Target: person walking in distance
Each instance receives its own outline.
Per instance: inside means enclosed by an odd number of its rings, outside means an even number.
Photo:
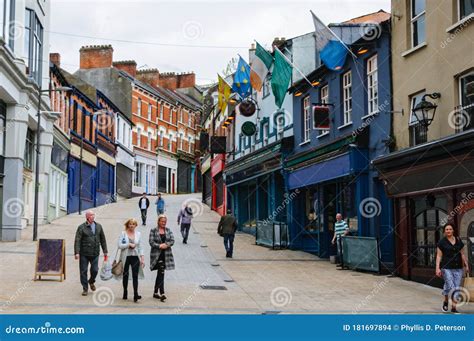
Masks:
[[[436,276],[443,278],[444,284],[442,294],[444,295],[444,299],[442,307],[442,312],[448,312],[449,297],[452,299],[451,313],[458,313],[456,305],[457,305],[461,288],[461,284],[464,273],[463,272],[463,267],[468,274],[469,270],[469,265],[463,249],[464,245],[460,238],[455,236],[453,224],[448,223],[443,227],[444,237],[438,243],[437,247],[436,266]]]
[[[188,239],[190,227],[191,227],[191,222],[193,217],[193,213],[191,207],[189,207],[186,203],[183,208],[180,211],[177,218],[178,225],[180,225],[181,234],[183,239],[183,243],[186,244]]]
[[[138,224],[135,219],[128,219],[125,223],[125,229],[121,234],[118,240],[118,247],[120,251],[120,259],[123,265],[124,264],[123,272],[118,278],[122,277],[123,291],[123,298],[125,301],[128,297],[129,270],[131,266],[132,272],[132,279],[134,294],[134,302],[136,302],[142,298],[138,293],[138,278],[143,279],[144,277],[143,269],[144,265],[144,254],[141,236],[140,232],[136,230]]]
[[[157,212],[158,215],[163,214],[164,214],[165,210],[165,202],[163,198],[162,197],[161,193],[158,193],[158,196],[155,203]]]
[[[153,297],[159,299],[163,302],[168,298],[165,296],[164,283],[165,270],[173,270],[175,267],[174,259],[172,251],[172,247],[174,244],[174,237],[172,231],[166,226],[167,222],[167,219],[165,215],[158,215],[157,227],[150,230],[149,243],[151,247],[150,258],[150,267],[151,271],[157,271],[157,276],[155,282]]]
[[[343,260],[342,259],[342,239],[341,237],[348,234],[349,230],[349,228],[347,224],[342,218],[342,214],[338,213],[336,215],[336,221],[334,225],[334,235],[332,240],[332,244],[336,244],[337,248],[337,252],[338,264],[342,264]]]
[[[104,256],[104,261],[107,261],[107,247],[106,238],[101,224],[95,222],[95,213],[91,211],[87,211],[85,215],[87,221],[78,226],[75,237],[74,249],[75,259],[79,261],[80,279],[83,289],[82,296],[87,296],[88,292],[88,285],[94,292],[96,289],[95,282],[99,269],[98,264],[101,246]],[[90,263],[90,277],[88,280],[87,276],[89,265]]]
[[[146,225],[147,213],[148,208],[150,204],[150,202],[146,195],[145,191],[142,196],[142,198],[141,196],[138,203],[139,209],[140,207],[142,221],[142,225]]]
[[[223,237],[224,241],[224,244],[226,252],[226,258],[233,258],[233,245],[236,231],[238,226],[236,218],[231,214],[231,210],[229,208],[226,215],[222,216],[218,225],[218,229],[217,231],[219,235]]]

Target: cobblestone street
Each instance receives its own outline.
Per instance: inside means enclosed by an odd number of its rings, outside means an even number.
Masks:
[[[156,274],[149,270],[149,245],[145,243],[145,280],[140,282],[139,290],[143,298],[139,303],[122,300],[122,287],[120,282],[112,280],[105,282],[98,279],[96,293],[82,298],[79,280],[78,262],[74,260],[73,247],[75,229],[85,218],[76,214],[62,218],[49,225],[40,226],[39,238],[66,238],[66,262],[67,277],[65,281],[32,281],[35,261],[36,243],[32,242],[31,228],[24,230],[21,242],[0,244],[2,280],[0,284],[0,307],[3,313],[78,313],[82,314],[137,313],[183,313],[200,314],[207,313],[268,314],[279,313],[436,313],[441,311],[441,298],[439,289],[393,277],[379,276],[351,271],[338,271],[333,264],[307,253],[287,250],[275,251],[255,245],[255,237],[240,233],[236,235],[234,259],[226,259],[222,241],[215,231],[219,217],[206,206],[201,206],[199,194],[165,196],[169,227],[174,231],[176,241],[173,251],[176,263],[176,270],[167,272],[165,284],[168,299],[165,304],[151,297]],[[97,222],[103,225],[106,233],[110,256],[115,254],[117,240],[125,220],[130,217],[140,218],[136,199],[129,199],[95,209]],[[176,220],[178,210],[184,200],[192,200],[197,215],[193,222],[193,228],[187,245],[182,244]],[[156,220],[154,205],[150,205],[148,225],[139,227],[146,240]],[[460,307],[460,311],[465,313],[474,311],[473,304]],[[202,290],[199,285],[220,286],[220,290]],[[155,198],[149,198],[154,204]]]

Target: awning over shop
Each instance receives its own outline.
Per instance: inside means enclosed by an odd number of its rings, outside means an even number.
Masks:
[[[346,153],[337,157],[302,168],[294,171],[289,174],[288,181],[289,188],[290,190],[319,183],[325,181],[349,175],[351,174],[350,154]]]

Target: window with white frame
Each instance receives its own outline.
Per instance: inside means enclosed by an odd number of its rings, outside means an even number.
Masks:
[[[160,112],[159,116],[160,114],[160,119],[163,120],[164,108],[164,104],[162,103],[160,103]]]
[[[147,146],[148,150],[151,150],[152,148],[152,133],[150,132],[148,132]]]
[[[141,137],[142,129],[139,127],[137,127],[137,146],[140,147],[141,147]]]
[[[164,135],[162,130],[160,130],[159,133],[159,147],[163,147],[163,135]]]
[[[24,39],[25,39],[24,43],[27,71],[28,75],[39,84],[41,84],[42,78],[42,68],[41,70],[42,63],[43,41],[43,27],[38,17],[34,11],[30,9],[26,9],[25,14]]]
[[[117,117],[117,140],[120,141],[121,141],[120,136],[120,123],[121,125],[120,119],[121,118]]]
[[[310,126],[311,118],[311,103],[310,98],[311,97],[307,96],[303,99],[303,142],[306,142],[310,140],[310,136],[311,124]]]
[[[367,60],[367,85],[368,107],[368,115],[374,114],[378,112],[378,73],[377,58],[376,54]]]
[[[425,91],[422,91],[415,94],[410,97],[410,108],[409,131],[409,140],[410,146],[415,146],[427,142],[427,127],[420,124],[416,116],[413,111],[417,104],[421,102],[422,98],[425,94]]]
[[[274,121],[276,125],[277,131],[277,136],[280,140],[283,137],[284,129],[286,123],[285,120],[285,112],[281,112],[277,113]]]
[[[123,122],[122,127],[123,143],[125,146],[129,146],[129,137],[127,133],[126,135],[126,130],[127,126],[125,122]]]
[[[183,133],[180,133],[179,138],[179,148],[180,150],[184,150],[183,147]]]
[[[329,87],[330,86],[326,85],[322,87],[320,91],[320,103],[323,104],[328,104],[329,102]],[[329,133],[329,129],[318,129],[318,136],[320,136],[325,135]]]
[[[190,112],[188,112],[188,126],[191,127],[192,127],[192,113]]]
[[[474,13],[474,1],[472,0],[459,0],[459,20],[460,20],[469,16]]]
[[[151,120],[152,116],[152,105],[150,104],[148,104],[148,120]]]
[[[425,17],[426,11],[426,0],[411,0],[411,7],[410,11],[411,13],[410,19],[411,17],[411,35],[412,47],[415,47],[426,41],[425,40],[426,38]]]
[[[14,50],[14,45],[15,35],[19,33],[15,31],[20,28],[16,27],[15,16],[15,0],[2,0],[0,3],[0,35],[8,45],[11,50]]]
[[[168,147],[169,151],[173,151],[172,150],[173,134],[170,134],[169,136],[169,140]]]
[[[474,72],[471,72],[465,75],[464,75],[459,78],[459,96],[460,94],[458,110],[456,110],[457,119],[455,120],[456,124],[456,132],[464,131],[468,129],[474,128]]]
[[[350,70],[343,75],[343,123],[344,125],[352,123],[352,74]]]
[[[264,122],[262,126],[262,140],[263,146],[266,146],[268,144],[269,136],[269,124],[268,122]]]
[[[141,116],[141,112],[142,102],[140,98],[138,98],[137,101],[137,115],[140,116]]]
[[[191,145],[191,141],[192,141],[191,137],[188,137],[188,149],[189,153],[192,153]]]

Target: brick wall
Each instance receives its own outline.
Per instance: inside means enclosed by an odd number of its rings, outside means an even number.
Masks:
[[[93,45],[89,46],[85,46],[81,47],[80,52],[80,69],[104,68],[112,67],[113,55],[113,49],[111,45]]]

